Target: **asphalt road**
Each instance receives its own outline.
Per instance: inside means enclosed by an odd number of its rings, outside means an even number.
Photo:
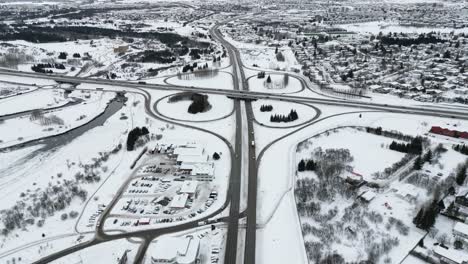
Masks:
[[[247,219],[244,248],[244,257],[243,264],[255,264],[256,240],[256,229],[257,195],[257,163],[255,147],[254,122],[254,115],[251,102],[250,100],[244,100],[246,110],[248,146],[247,146],[248,163],[247,208],[245,212]],[[243,65],[241,60],[239,51],[230,43],[224,39],[218,28],[218,24],[210,30],[211,35],[220,42],[221,42],[228,52],[233,66],[234,74],[234,83],[242,84],[242,92],[249,92],[248,83],[243,69]],[[233,252],[227,252],[225,260],[225,263],[237,263],[229,258],[233,255],[237,255],[237,247],[227,247],[227,250]]]
[[[236,116],[236,141],[235,139],[236,149],[235,151],[237,159],[236,163],[238,174],[233,174],[230,176],[236,178],[236,181],[231,183],[231,189],[232,187],[230,210],[228,222],[228,228],[224,261],[225,264],[237,264],[237,248],[238,244],[239,222],[240,200],[242,179],[242,166],[246,166],[248,164],[242,164],[243,157],[246,153],[242,148],[242,132],[242,121],[240,101],[235,99],[234,101]],[[238,58],[235,56],[235,52],[226,44],[229,44],[220,35],[218,30],[219,24],[216,24],[210,31],[211,35],[216,39],[222,43],[227,50],[233,67],[234,85],[234,90],[239,91],[243,89],[242,77],[240,80],[238,76],[244,73],[238,62]],[[246,155],[250,156],[250,152]]]
[[[245,100],[267,99],[274,100],[293,102],[309,103],[319,105],[328,105],[363,109],[370,110],[378,110],[397,113],[425,115],[430,116],[450,117],[468,120],[468,109],[450,109],[431,106],[408,106],[374,103],[356,101],[325,98],[314,98],[283,94],[273,94],[261,92],[257,92],[242,90],[231,90],[204,88],[177,86],[149,84],[144,84],[126,81],[108,80],[94,79],[90,78],[61,76],[33,73],[22,72],[0,69],[0,75],[7,75],[12,76],[54,80],[58,82],[75,83],[87,83],[99,85],[121,86],[123,91],[131,91],[136,89],[147,89],[170,90],[197,92],[208,94],[219,94],[234,98]]]

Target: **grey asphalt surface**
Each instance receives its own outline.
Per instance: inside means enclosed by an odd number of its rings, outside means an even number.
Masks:
[[[213,89],[190,87],[161,85],[153,84],[147,84],[124,81],[92,79],[90,78],[61,76],[42,74],[21,72],[10,70],[0,70],[0,74],[13,76],[55,80],[59,82],[80,83],[87,83],[99,85],[105,85],[125,87],[130,90],[141,89],[143,88],[148,89],[167,90],[184,91],[199,92],[207,94],[220,94],[243,100],[248,100],[265,99],[295,102],[311,103],[319,105],[327,105],[357,108],[407,114],[413,114],[431,116],[450,117],[468,120],[468,109],[444,109],[433,107],[410,106],[363,102],[357,101],[326,98],[313,98],[301,96],[287,95],[288,94],[281,95],[241,90],[233,90]]]

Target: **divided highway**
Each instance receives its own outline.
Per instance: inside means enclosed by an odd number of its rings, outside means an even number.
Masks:
[[[81,77],[74,77],[50,75],[34,73],[22,72],[0,69],[0,75],[52,80],[59,82],[79,84],[85,83],[89,84],[117,86],[122,87],[122,91],[132,91],[136,89],[149,89],[182,91],[225,95],[231,98],[246,100],[251,100],[264,99],[315,104],[320,105],[327,105],[356,108],[372,110],[378,110],[398,113],[427,115],[431,116],[450,117],[468,120],[468,109],[446,109],[428,106],[406,106],[386,104],[373,103],[357,101],[322,98],[316,98],[300,96],[296,96],[288,94],[274,94],[242,90],[231,90],[191,87],[150,84],[116,80],[104,80]]]

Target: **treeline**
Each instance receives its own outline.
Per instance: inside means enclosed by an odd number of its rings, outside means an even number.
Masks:
[[[383,130],[382,127],[373,128],[371,127],[366,127],[366,132],[369,133],[377,135],[381,135],[390,138],[394,138],[399,140],[408,141],[408,142],[412,140],[413,140],[414,137],[410,135],[406,135],[401,133],[402,132]]]
[[[65,64],[54,63],[56,64],[46,63],[48,64],[36,64],[31,67],[31,68],[34,72],[47,73],[51,73],[54,71],[50,70],[44,70],[47,69],[53,68],[57,69],[64,70],[67,68],[63,65]]]
[[[260,107],[260,111],[263,112],[269,112],[273,110],[273,106],[271,105],[263,105]]]
[[[64,42],[68,40],[64,37],[58,34],[53,33],[35,32],[15,32],[17,33],[12,33],[0,34],[0,40],[5,41],[20,40],[24,40],[28,42],[37,43],[59,42]]]
[[[213,48],[209,49],[211,48],[202,49],[194,48],[192,49],[191,49],[189,54],[192,60],[199,59],[201,58],[200,54],[209,54],[215,51],[214,50]],[[214,57],[214,61],[216,61],[216,57]]]
[[[447,41],[440,38],[439,38],[432,34],[421,34],[416,38],[403,38],[388,36],[381,36],[380,40],[382,44],[391,45],[396,45],[407,46],[423,44],[431,44],[445,42]]]
[[[394,141],[389,145],[389,149],[394,150],[400,152],[412,154],[419,155],[421,154],[423,149],[422,142],[422,138],[420,137],[416,137],[409,143],[397,143],[399,142]]]
[[[467,175],[468,163],[468,159],[463,163],[459,164],[456,169],[455,176],[455,180],[457,184],[461,186],[464,185]]]
[[[464,144],[456,144],[458,145],[454,145],[453,148],[456,151],[465,155],[468,155],[468,147]]]
[[[168,49],[164,49],[166,50],[146,50],[132,57],[132,61],[147,63],[160,63],[162,64],[175,62],[176,60],[175,54]]]
[[[415,217],[414,216],[413,222],[416,226],[417,227],[428,231],[435,223],[435,221],[440,211],[440,207],[438,201],[434,200],[429,204],[424,206],[420,209]]]
[[[138,32],[131,30],[125,31],[107,28],[103,28],[87,26],[61,26],[49,27],[29,25],[15,29],[19,32],[0,34],[0,40],[4,41],[17,40],[24,40],[36,43],[59,42],[64,42],[68,40],[87,39],[91,39],[101,37],[117,38],[118,37],[137,38],[156,39],[170,47],[181,43],[189,47],[199,47],[204,48],[209,47],[210,43],[196,41],[184,36],[175,33],[167,32]]]
[[[298,170],[299,172],[308,171],[315,171],[315,170],[317,167],[316,161],[315,163],[314,160],[310,159],[304,160],[305,159],[301,159],[301,160],[298,164]]]
[[[135,146],[135,144],[140,137],[146,135],[150,133],[146,127],[141,127],[143,128],[136,127],[129,132],[127,139],[127,150],[130,151],[134,150]]]
[[[291,110],[289,114],[286,116],[287,115],[282,115],[274,114],[276,115],[271,115],[270,120],[270,122],[277,122],[275,123],[284,122],[290,122],[294,121],[298,119],[298,115],[296,111],[295,110]]]

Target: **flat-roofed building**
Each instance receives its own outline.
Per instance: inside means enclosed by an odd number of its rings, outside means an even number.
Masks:
[[[159,238],[155,244],[153,249],[149,249],[152,255],[151,260],[151,264],[193,264],[197,262],[198,257],[199,253],[200,241],[198,238],[192,236],[178,237],[166,237],[162,236],[164,237]]]

